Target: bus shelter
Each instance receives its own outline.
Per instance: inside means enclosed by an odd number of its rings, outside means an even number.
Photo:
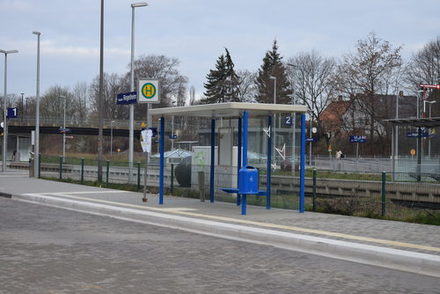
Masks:
[[[228,193],[237,194],[237,205],[241,205],[241,214],[246,216],[247,194],[253,194],[266,198],[266,208],[271,209],[271,192],[272,158],[274,151],[273,140],[274,134],[277,130],[274,126],[274,116],[280,120],[281,116],[286,114],[299,115],[299,128],[300,132],[299,147],[299,212],[304,212],[304,202],[305,152],[305,114],[308,108],[303,105],[270,104],[230,102],[224,103],[174,107],[152,109],[149,114],[155,122],[159,119],[159,152],[160,156],[159,165],[159,204],[164,205],[165,138],[167,138],[165,128],[167,119],[174,121],[174,117],[189,117],[210,120],[210,142],[209,151],[210,155],[209,176],[209,199],[211,203],[215,202],[216,193],[215,182],[215,169],[216,149],[220,153],[220,146],[217,146],[216,137],[221,129],[215,125],[221,120],[236,121],[237,140],[235,146],[232,139],[232,145],[227,148],[221,146],[221,151],[226,153],[233,152],[231,146],[237,150],[236,163],[237,171],[235,185],[231,187],[222,187],[221,190]],[[247,187],[252,185],[252,171],[248,164],[249,152],[248,154],[249,123],[250,119],[257,119],[263,121],[265,127],[259,128],[259,132],[264,132],[267,138],[266,146],[266,185],[265,189],[257,190]]]
[[[398,174],[404,174],[408,175],[407,179],[414,179],[418,182],[424,180],[431,180],[440,181],[440,161],[435,161],[433,156],[431,158],[431,141],[435,135],[431,130],[435,129],[440,127],[440,117],[432,117],[428,118],[413,118],[391,119],[385,120],[393,125],[392,132],[391,152],[392,164],[392,170],[393,180],[396,180]],[[399,149],[403,149],[399,143],[399,128],[403,128],[407,127],[417,130],[414,132],[406,132],[405,136],[413,140],[415,139],[415,144],[411,144],[413,153],[409,159],[405,159],[399,151]],[[440,151],[437,144],[433,144],[433,153],[438,155]],[[428,148],[428,152],[425,152],[425,144]],[[411,159],[415,154],[414,160]],[[403,136],[400,136],[401,142]],[[400,135],[403,135],[401,130]],[[427,144],[423,141],[428,141]]]

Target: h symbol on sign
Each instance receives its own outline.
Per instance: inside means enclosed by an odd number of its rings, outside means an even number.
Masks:
[[[146,92],[147,96],[153,96],[154,94],[154,90],[152,86],[151,85],[146,88]]]

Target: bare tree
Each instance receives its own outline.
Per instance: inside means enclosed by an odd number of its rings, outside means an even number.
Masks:
[[[238,91],[238,97],[239,101],[244,102],[255,102],[255,96],[257,95],[258,91],[255,81],[257,77],[257,73],[256,72],[252,72],[248,70],[239,70],[238,69],[237,74],[239,78]]]
[[[181,62],[176,58],[172,58],[162,55],[150,55],[146,56],[142,56],[134,61],[134,65],[135,81],[141,78],[159,79],[160,89],[160,102],[157,107],[166,107],[171,105],[173,100],[178,104],[181,103],[182,97],[182,93],[186,91],[186,87],[188,79],[185,76],[181,75],[177,68]],[[129,73],[127,73],[125,80],[128,86],[129,77]],[[141,112],[144,106],[138,107]]]
[[[419,89],[419,84],[440,84],[440,37],[436,37],[438,38],[434,40],[425,45],[422,49],[413,56],[407,67],[406,72],[406,81],[408,85],[410,91],[414,93]],[[433,90],[430,95],[430,100],[436,100],[440,99],[440,90]],[[438,109],[438,104],[433,106]]]
[[[330,58],[325,58],[319,55],[315,50],[310,53],[301,53],[294,57],[288,60],[288,76],[293,88],[294,101],[292,102],[305,104],[309,109],[313,120],[318,121],[319,116],[329,103],[334,91],[333,85],[330,81],[336,66],[334,59]]]
[[[301,103],[307,106],[309,110],[309,114],[318,127],[318,136],[325,138],[327,147],[329,146],[332,133],[326,127],[319,118],[328,105],[333,95],[333,84],[330,82],[336,66],[334,59],[330,58],[325,58],[319,55],[315,50],[309,53],[301,53],[287,61],[287,74],[293,89],[293,98],[291,102],[293,104]]]
[[[74,86],[72,91],[73,101],[73,107],[71,115],[72,117],[73,118],[79,122],[84,122],[88,117],[88,111],[89,113],[88,105],[90,104],[89,97],[89,89],[87,83],[83,82],[79,82]]]
[[[62,122],[63,118],[64,110],[64,102],[66,106],[66,113],[70,113],[73,108],[72,95],[68,88],[64,88],[60,86],[51,86],[41,98],[40,104],[41,114],[42,119],[50,119],[57,122]]]
[[[390,86],[394,84],[397,71],[402,67],[402,61],[400,53],[402,46],[393,47],[389,42],[378,38],[374,33],[370,33],[365,40],[359,40],[356,46],[356,54],[348,54],[343,57],[342,63],[338,66],[336,74],[334,78],[335,86],[340,93],[344,93],[354,99],[359,108],[366,118],[363,124],[370,134],[370,147],[373,147],[375,143],[374,139],[376,134],[381,143],[384,143],[383,138],[383,129],[377,126],[382,123],[378,110],[382,108],[382,100],[379,96],[386,93],[390,90]],[[388,137],[388,132],[385,133]]]
[[[117,94],[127,91],[127,88],[125,87],[121,77],[116,74],[104,74],[103,97],[103,108],[104,112],[103,114],[104,119],[127,119],[128,115],[128,108],[121,105],[116,105],[116,100]],[[98,108],[99,86],[99,77],[97,77],[92,83],[90,87],[91,105],[92,112],[91,117],[97,117]]]

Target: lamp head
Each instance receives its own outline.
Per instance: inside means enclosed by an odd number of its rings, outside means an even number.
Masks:
[[[0,53],[7,54],[18,53],[18,50],[1,50],[0,48]]]
[[[38,36],[42,35],[41,34],[41,32],[35,31],[33,31],[32,34],[34,34]]]
[[[148,3],[146,2],[140,2],[136,3],[132,3],[131,6],[132,8],[141,7],[148,6]]]
[[[274,80],[278,79],[274,76],[269,76],[270,79]]]

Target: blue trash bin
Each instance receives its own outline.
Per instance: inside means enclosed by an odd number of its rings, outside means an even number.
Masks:
[[[259,182],[259,174],[258,170],[254,167],[250,166],[245,166],[239,170],[239,193],[242,194],[258,194]]]

